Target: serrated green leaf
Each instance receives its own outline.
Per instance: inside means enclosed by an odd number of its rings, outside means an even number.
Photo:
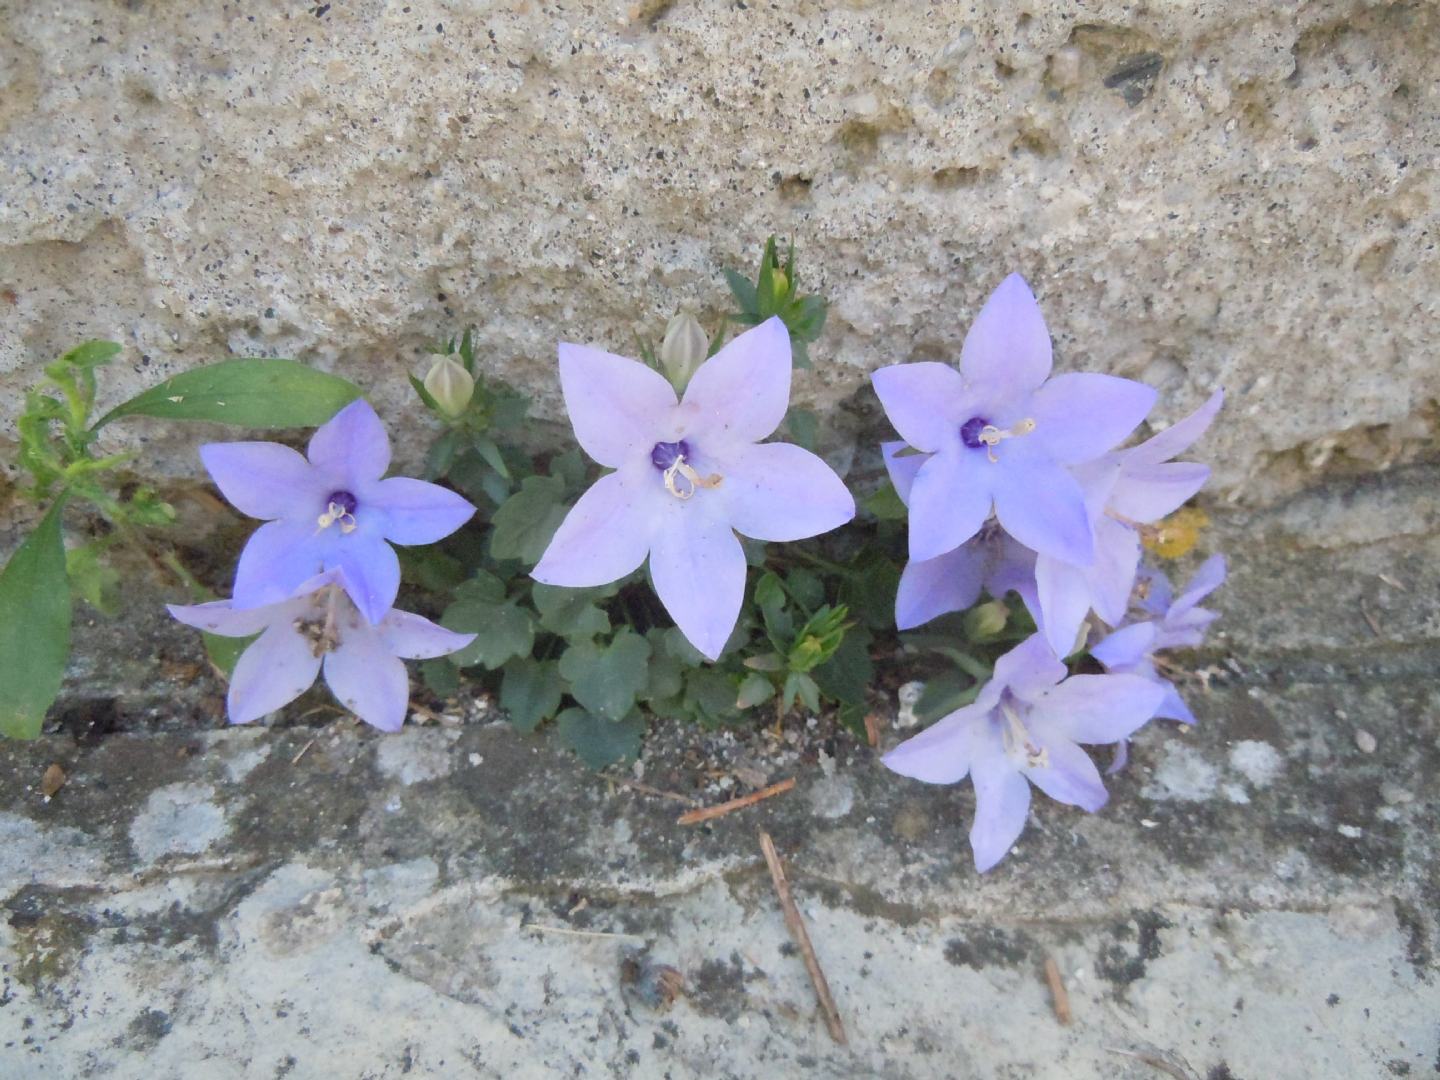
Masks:
[[[46,712],[58,694],[69,653],[72,611],[61,528],[63,498],[52,506],[33,533],[15,551],[0,574],[0,687],[0,736],[33,739],[40,734]]]
[[[474,601],[482,603],[497,604],[505,599],[505,584],[499,577],[485,570],[476,570],[470,577],[453,589],[453,601]]]
[[[491,554],[496,560],[517,559],[530,565],[538,562],[564,517],[566,510],[562,503],[564,486],[562,481],[554,477],[531,476],[524,480],[520,489],[503,502],[492,518]]]
[[[751,673],[741,682],[735,704],[737,709],[747,709],[763,703],[773,697],[776,692],[774,684],[767,676],[757,673]]]
[[[794,567],[786,573],[785,584],[787,592],[801,606],[812,611],[824,605],[825,601],[825,585],[821,578],[813,571],[805,567]]]
[[[869,631],[861,627],[854,627],[847,631],[844,638],[829,659],[809,673],[822,692],[828,697],[843,703],[863,703],[868,688],[873,679],[873,665],[869,653],[872,637]]]
[[[567,491],[577,491],[586,486],[587,468],[585,460],[577,449],[571,449],[553,457],[549,463],[549,474],[562,480]]]
[[[561,713],[556,719],[556,733],[561,742],[568,746],[590,767],[597,770],[614,763],[634,758],[639,752],[645,729],[644,719],[634,714],[617,721],[595,716],[580,708],[572,708]]]
[[[566,687],[557,665],[549,661],[538,661],[528,657],[519,657],[505,664],[501,685],[499,703],[507,713],[513,727],[524,733],[531,733],[543,721],[555,715]]]
[[[732,677],[712,667],[692,669],[685,677],[685,691],[684,700],[686,713],[699,720],[713,724],[729,719],[739,713],[735,706],[736,694],[736,685]]]
[[[121,417],[139,415],[174,420],[204,420],[258,428],[311,427],[323,424],[342,408],[361,396],[360,389],[344,379],[287,359],[231,359],[178,374],[115,407],[92,426],[92,432]]]
[[[681,661],[670,653],[667,648],[666,629],[653,628],[645,634],[652,647],[652,657],[649,665],[647,682],[640,698],[654,707],[656,702],[672,699],[681,694],[684,683],[683,676],[684,666]]]
[[[46,368],[47,374],[56,377],[70,367],[91,368],[108,364],[123,348],[119,343],[101,340],[93,340],[81,344],[70,350]]]
[[[782,581],[772,572],[766,572],[757,582],[753,595],[756,606],[760,609],[768,635],[777,651],[786,652],[794,629],[793,620],[785,608],[786,598]]]
[[[856,572],[846,577],[840,586],[840,598],[862,624],[881,631],[893,628],[900,571],[893,561],[881,552],[871,549],[864,552],[851,563]]]
[[[432,692],[441,697],[448,697],[457,692],[460,686],[460,679],[458,671],[448,658],[437,658],[423,661],[418,665],[423,683]]]
[[[587,710],[605,719],[618,719],[628,714],[647,683],[647,667],[651,654],[650,643],[632,631],[623,628],[607,646],[588,641],[572,644],[560,658],[559,671],[569,681],[572,696]]]
[[[513,657],[528,656],[533,646],[535,626],[531,614],[512,601],[498,604],[472,600],[463,600],[450,604],[441,619],[441,625],[457,632],[477,634],[473,642],[451,655],[452,662],[461,668],[479,664],[490,670],[497,669]]]
[[[540,624],[543,629],[571,640],[590,638],[607,633],[610,629],[609,616],[592,601],[603,593],[601,589],[568,588],[537,583],[532,590],[532,598],[540,615]]]

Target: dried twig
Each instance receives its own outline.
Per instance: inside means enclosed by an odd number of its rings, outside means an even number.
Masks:
[[[297,765],[318,739],[318,736],[311,738],[291,760],[292,766]]]
[[[761,801],[790,790],[795,786],[795,779],[792,777],[750,794],[716,805],[693,810],[681,815],[677,820],[678,825],[689,825],[712,819],[749,806]]]
[[[1057,1021],[1062,1025],[1067,1026],[1073,1021],[1069,998],[1058,965],[1053,957],[1047,955],[1044,962],[1045,975],[1052,997],[1052,1004]]]
[[[800,952],[814,988],[831,1037],[837,1044],[846,1045],[847,1039],[841,1019],[811,943],[802,917],[793,899],[780,859],[769,834],[760,829],[759,840],[782,910],[787,927]]]
[[[639,941],[645,941],[643,936],[629,933],[580,929],[548,925],[536,923],[523,923],[520,928],[524,930],[529,930],[570,936],[604,938],[621,938]]]
[[[1378,621],[1370,612],[1362,601],[1359,606],[1360,612],[1372,633],[1377,638],[1383,637]]]
[[[1150,1046],[1143,1046],[1136,1050],[1128,1050],[1112,1047],[1103,1047],[1105,1051],[1122,1056],[1133,1058],[1158,1069],[1177,1080],[1197,1080],[1193,1070],[1170,1054],[1158,1048]]]
[[[698,800],[682,794],[668,791],[651,786],[639,781],[613,775],[597,774],[600,779],[609,783],[632,789],[642,793],[679,802],[692,807],[700,805]]]
[[[864,724],[867,742],[871,748],[878,748],[879,742],[879,736],[883,723],[882,719],[875,713],[868,711],[864,717]]]

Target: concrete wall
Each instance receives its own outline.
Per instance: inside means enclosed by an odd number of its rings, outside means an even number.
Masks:
[[[1062,367],[1110,371],[1158,383],[1167,422],[1223,383],[1232,403],[1205,448],[1222,495],[1265,501],[1321,466],[1379,467],[1430,439],[1440,384],[1435,164],[1440,137],[1440,12],[1431,4],[1206,2],[816,2],[777,0],[245,3],[0,1],[0,438],[11,437],[20,394],[51,356],[84,336],[110,336],[130,347],[108,388],[118,398],[173,371],[231,354],[297,356],[365,383],[382,406],[402,401],[425,339],[474,321],[488,370],[535,393],[543,415],[558,416],[553,343],[563,336],[626,351],[680,305],[714,313],[725,301],[718,265],[750,265],[767,230],[796,235],[810,280],[833,299],[832,319],[799,396],[828,409],[842,431],[872,433],[866,370],[908,358],[952,358],[980,300],[1009,269],[1025,272],[1045,305]],[[173,474],[194,469],[190,432],[162,436],[152,466]]]

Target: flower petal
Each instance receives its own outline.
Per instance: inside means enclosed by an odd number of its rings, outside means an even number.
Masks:
[[[202,461],[223,496],[241,512],[251,517],[270,520],[286,517],[308,517],[320,513],[329,490],[327,483],[297,450],[277,443],[256,441],[205,444],[199,448]]]
[[[1044,743],[1049,765],[1042,767],[1025,767],[1024,775],[1051,798],[1066,804],[1078,806],[1091,813],[1100,809],[1109,797],[1095,763],[1085,751],[1071,742],[1060,739]]]
[[[1142,661],[1152,649],[1156,633],[1155,623],[1146,621],[1132,624],[1116,630],[1090,649],[1091,655],[1108,669],[1129,667]]]
[[[338,702],[368,724],[383,731],[394,732],[401,728],[408,710],[409,683],[404,664],[384,647],[381,636],[369,627],[344,635],[339,646],[324,658],[324,678]]]
[[[732,527],[741,534],[758,540],[784,542],[808,538],[837,528],[855,517],[855,502],[847,487],[820,457],[800,447],[785,442],[738,446],[726,457],[724,477],[719,493]]]
[[[196,605],[167,605],[167,609],[173,617],[184,624],[224,637],[247,637],[260,632],[268,626],[276,616],[272,606],[246,609],[233,609],[231,600],[220,600]]]
[[[313,684],[321,664],[308,643],[287,621],[270,626],[241,656],[235,666],[227,698],[227,711],[232,724],[248,723],[280,708],[296,698]]]
[[[1161,703],[1157,708],[1155,714],[1156,718],[1175,720],[1188,725],[1196,723],[1196,718],[1186,703],[1179,695],[1174,685],[1167,680],[1160,680],[1164,693]]]
[[[1003,752],[994,752],[974,762],[971,767],[976,796],[976,814],[969,834],[976,870],[984,874],[1007,854],[1025,827],[1031,797],[1029,783],[1009,762]]]
[[[365,488],[361,494],[361,513],[372,507],[384,513],[384,520],[380,530],[385,538],[396,544],[409,545],[433,543],[453,533],[474,515],[476,509],[470,502],[455,492],[436,484],[405,477],[390,477]]]
[[[925,455],[917,453],[901,454],[908,446],[904,441],[889,441],[881,444],[882,455],[887,472],[900,500],[908,506],[911,488],[916,474],[927,459]]]
[[[1050,336],[1039,307],[1027,282],[1017,273],[1011,273],[989,296],[966,336],[962,348],[960,367],[965,379],[986,389],[987,395],[1018,396],[1033,390],[1044,382],[1052,369],[1052,349]]]
[[[1187,449],[1204,434],[1223,405],[1224,393],[1223,389],[1215,391],[1207,401],[1194,412],[1125,453],[1126,462],[1136,466],[1157,464],[1168,461]]]
[[[650,548],[657,512],[655,493],[644,489],[645,482],[658,483],[658,475],[648,463],[604,476],[589,488],[565,517],[530,576],[546,584],[571,587],[589,587],[607,584],[626,576],[640,566]]]
[[[1198,463],[1176,462],[1136,466],[1127,463],[1112,492],[1107,508],[1138,523],[1153,523],[1175,511],[1202,488],[1211,473],[1209,467]]]
[[[959,372],[945,364],[934,362],[918,362],[885,367],[871,373],[872,384],[890,421],[905,442],[925,452],[933,452],[958,440],[959,427],[967,417],[961,416],[965,402],[965,383]]]
[[[1078,566],[1087,566],[1093,558],[1092,532],[1080,485],[1062,468],[1046,461],[1036,453],[1023,462],[1012,452],[1007,459],[1009,463],[1006,476],[994,485],[995,513],[1000,523],[1011,536],[1037,553],[1049,555]]]
[[[750,444],[772,435],[783,419],[788,406],[792,369],[791,344],[788,330],[778,315],[737,336],[701,365],[689,382],[681,405],[684,412],[695,416],[695,430]]]
[[[1171,606],[1167,615],[1167,622],[1179,619],[1207,597],[1224,582],[1227,572],[1227,565],[1224,555],[1216,554],[1207,559],[1198,569],[1186,585],[1184,590]]]
[[[406,659],[427,659],[444,656],[463,648],[472,642],[477,635],[450,631],[416,614],[393,609],[381,620],[376,628],[385,649],[394,656]]]
[[[936,454],[927,460],[917,474],[910,493],[909,516],[909,553],[911,560],[924,561],[943,555],[971,539],[979,530],[990,513],[992,470],[982,467],[988,464],[982,456],[977,469],[975,456],[961,452],[951,451]]]
[[[967,609],[978,599],[987,563],[986,552],[977,543],[967,543],[943,555],[924,561],[909,560],[900,577],[895,607],[897,629],[903,630],[914,628],[942,615]]]
[[[330,556],[331,564],[339,569],[345,591],[370,624],[378,623],[393,605],[398,591],[400,580],[399,560],[393,548],[378,537],[357,533],[345,538],[335,545]]]
[[[650,553],[650,572],[659,599],[687,639],[707,658],[717,660],[736,624],[744,595],[746,564],[743,547],[727,522],[694,512],[698,507],[678,506],[668,521],[660,523],[655,532]]]
[[[359,398],[339,411],[331,420],[316,430],[308,445],[307,454],[311,464],[326,474],[327,478],[349,490],[379,479],[390,465],[390,443],[385,428],[369,403]]]
[[[895,773],[927,783],[942,784],[956,783],[967,775],[977,747],[984,746],[991,708],[970,705],[948,714],[923,731],[901,743],[882,757],[882,763]]]
[[[1066,373],[1051,379],[1034,394],[1031,407],[1036,426],[1031,438],[1042,445],[1052,459],[1062,464],[1076,464],[1089,461],[1112,449],[1134,430],[1153,406],[1157,396],[1155,389],[1137,381],[1096,373]]]
[[[1031,728],[1045,741],[1056,737],[1073,742],[1099,744],[1112,743],[1127,737],[1153,717],[1163,698],[1163,690],[1153,682],[1139,675],[1125,674],[1073,675],[1034,700],[1030,720]]]
[[[1124,620],[1137,575],[1141,552],[1140,538],[1136,531],[1108,517],[1100,517],[1095,524],[1095,559],[1086,573],[1091,605],[1098,616],[1111,626],[1119,625]]]
[[[325,570],[325,551],[329,548],[330,538],[317,532],[316,524],[307,520],[284,520],[265,523],[251,535],[240,555],[233,588],[232,603],[238,609],[261,607],[290,598],[301,584]]]
[[[1039,694],[1065,677],[1067,669],[1040,633],[1035,633],[995,660],[993,683],[998,686],[1007,687],[1026,700]]]
[[[566,407],[578,442],[588,455],[603,466],[616,467],[649,454],[677,402],[673,389],[662,375],[637,361],[586,346],[561,342],[558,348],[560,376]]]
[[[1037,592],[1042,614],[1042,626],[1047,641],[1057,656],[1064,657],[1074,652],[1080,628],[1091,606],[1091,594],[1087,571],[1043,554],[1037,559],[1036,570]]]

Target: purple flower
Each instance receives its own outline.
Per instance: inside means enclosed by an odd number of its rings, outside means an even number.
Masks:
[[[437,485],[402,477],[381,478],[390,462],[389,438],[370,404],[357,399],[314,432],[305,457],[289,447],[269,442],[214,443],[201,446],[201,458],[223,495],[244,514],[267,520],[249,539],[239,559],[231,604],[238,610],[256,608],[290,598],[302,583],[326,571],[337,570],[344,588],[370,623],[379,623],[396,598],[400,577],[399,560],[387,541],[403,545],[429,544],[454,532],[472,516],[475,508],[458,494]]]
[[[238,660],[229,687],[227,710],[231,724],[246,724],[289,703],[311,686],[323,667],[324,679],[339,702],[369,724],[386,732],[400,729],[408,709],[409,683],[401,658],[426,659],[445,655],[467,646],[476,635],[448,631],[415,614],[392,609],[375,625],[362,616],[341,585],[343,574],[331,570],[300,585],[290,599],[242,610],[225,600],[191,606],[169,605],[169,612],[181,622],[221,636],[240,637],[260,634]]]
[[[1209,400],[1192,414],[1136,447],[1114,453],[1072,470],[1085,496],[1085,503],[1095,542],[1094,559],[1084,567],[1044,554],[1037,559],[1035,571],[1040,610],[1036,617],[1056,654],[1065,656],[1074,648],[1081,624],[1091,609],[1108,625],[1117,626],[1124,620],[1140,559],[1140,528],[1162,518],[1176,510],[1202,487],[1211,471],[1203,464],[1168,460],[1188,448],[1205,432],[1223,403],[1223,391],[1216,391]]]
[[[1095,812],[1109,797],[1094,763],[1079,743],[1113,743],[1128,737],[1151,717],[1164,692],[1150,681],[1135,675],[1077,675],[1066,678],[1067,668],[1055,656],[1041,635],[1037,633],[997,660],[992,680],[983,686],[975,702],[952,713],[884,755],[884,764],[899,774],[930,783],[954,784],[969,774],[976,791],[976,815],[969,835],[977,869],[984,873],[1008,852],[1024,827],[1029,808],[1031,783],[1058,801]]]
[[[1157,705],[1154,716],[1192,724],[1196,719],[1171,682],[1157,670],[1155,653],[1162,649],[1199,646],[1206,630],[1218,614],[1197,605],[1224,582],[1227,569],[1224,557],[1216,554],[1202,564],[1180,596],[1174,598],[1172,587],[1163,573],[1150,570],[1147,591],[1140,605],[1155,618],[1122,627],[1111,633],[1089,651],[1109,672],[1136,675],[1151,681],[1163,690],[1163,697]]]
[[[1012,274],[991,294],[963,342],[959,372],[944,364],[929,362],[890,366],[873,373],[872,381],[889,418],[906,443],[929,455],[915,476],[910,505],[910,557],[921,562],[945,554],[975,535],[993,510],[1003,528],[1028,548],[1083,566],[1091,561],[1094,548],[1082,490],[1066,467],[1093,460],[1123,440],[1147,414],[1156,397],[1154,389],[1133,381],[1095,373],[1068,373],[1048,380],[1052,364],[1050,336],[1030,289],[1018,274]]]
[[[711,660],[719,656],[736,623],[744,592],[747,561],[736,533],[764,541],[794,541],[834,529],[854,517],[854,499],[834,472],[818,457],[790,443],[759,443],[777,428],[787,411],[791,374],[791,342],[782,320],[774,317],[733,340],[694,372],[681,402],[665,378],[639,362],[568,342],[559,346],[560,375],[567,409],[580,447],[599,464],[616,470],[597,481],[569,512],[531,576],[551,585],[582,587],[603,585],[633,572],[649,557],[650,574],[660,600],[689,641]]]
[[[909,560],[901,575],[896,600],[896,628],[906,631],[947,613],[965,610],[975,603],[983,589],[997,599],[1015,590],[1038,620],[1039,609],[1035,586],[1035,554],[988,520],[974,538],[957,548],[933,559],[921,561]],[[905,445],[901,442],[882,443],[885,464],[900,500],[908,505],[913,478],[925,459],[917,455],[896,456]]]

